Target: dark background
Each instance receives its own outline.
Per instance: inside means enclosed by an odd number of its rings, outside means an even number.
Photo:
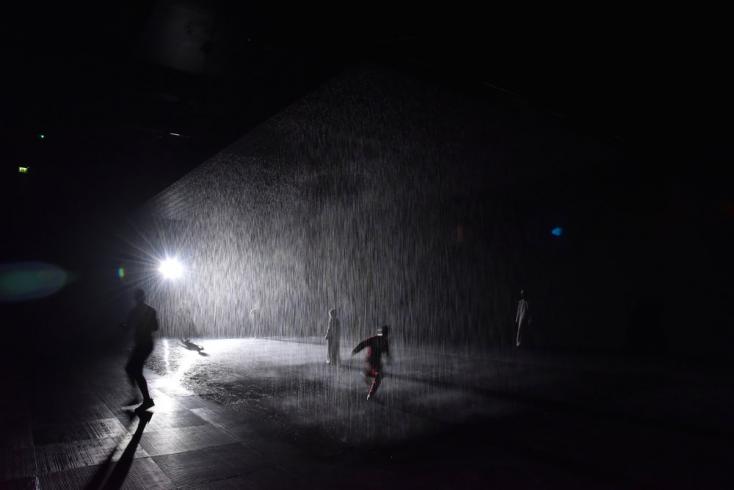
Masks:
[[[691,324],[691,337],[726,351],[731,317],[719,314],[733,300],[730,284],[734,218],[729,122],[730,95],[726,32],[721,13],[625,10],[584,11],[580,10],[511,11],[499,4],[473,11],[454,6],[426,10],[367,5],[355,11],[308,10],[278,4],[267,9],[224,2],[128,2],[91,9],[32,6],[21,12],[10,8],[0,21],[3,68],[0,194],[3,208],[1,262],[43,261],[71,271],[76,281],[52,298],[3,305],[6,328],[23,339],[33,324],[36,338],[82,342],[94,307],[103,307],[112,292],[98,290],[99,279],[113,274],[107,260],[124,233],[128,215],[161,190],[241,135],[344,68],[362,61],[387,65],[479,97],[503,95],[555,116],[582,134],[616,145],[626,158],[605,182],[570,181],[590,195],[600,190],[617,197],[596,230],[598,240],[622,231],[636,238],[639,249],[626,251],[629,262],[647,270],[639,312],[630,315],[644,324],[654,324],[664,303],[671,301],[670,278],[680,285],[673,301],[686,301],[692,320],[698,314],[707,327]],[[18,165],[30,166],[29,174],[18,174]],[[573,204],[583,215],[584,201]]]

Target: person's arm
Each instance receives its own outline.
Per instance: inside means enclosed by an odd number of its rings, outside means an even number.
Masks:
[[[352,351],[352,355],[356,354],[362,350],[367,346],[368,342],[368,340],[364,340],[358,344]]]
[[[323,338],[328,340],[330,338],[332,329],[332,324],[333,323],[329,322],[329,326],[328,326],[326,334]]]

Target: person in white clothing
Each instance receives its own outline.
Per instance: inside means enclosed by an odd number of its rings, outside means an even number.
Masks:
[[[339,350],[340,348],[340,340],[341,336],[340,331],[340,322],[337,316],[337,310],[332,308],[329,312],[329,319],[327,332],[324,338],[328,341],[327,356],[327,363],[335,365],[339,364],[340,358]]]
[[[520,290],[520,300],[518,301],[515,321],[517,330],[516,333],[516,345],[518,348],[521,344],[521,334],[522,328],[530,323],[529,304],[526,299],[526,295],[524,290]]]

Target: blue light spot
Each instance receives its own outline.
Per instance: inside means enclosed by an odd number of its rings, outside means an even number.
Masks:
[[[555,227],[551,230],[551,234],[556,237],[559,237],[563,235],[564,231],[565,230],[561,227]]]

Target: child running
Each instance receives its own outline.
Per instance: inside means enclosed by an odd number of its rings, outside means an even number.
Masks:
[[[352,355],[356,354],[362,350],[367,348],[365,379],[369,384],[371,377],[372,381],[367,396],[367,401],[373,398],[381,382],[383,376],[382,357],[384,354],[389,360],[390,356],[388,340],[389,326],[385,325],[378,329],[377,335],[368,338],[360,342],[352,351]]]

